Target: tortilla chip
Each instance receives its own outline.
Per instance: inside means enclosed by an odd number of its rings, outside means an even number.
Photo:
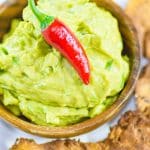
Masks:
[[[149,141],[150,133],[150,114],[149,116],[142,113],[138,111],[132,112],[130,111],[120,118],[119,124],[112,128],[110,133],[108,137],[105,141],[101,142],[93,143],[83,143],[78,141],[72,140],[58,140],[47,143],[42,144],[38,144],[33,141],[34,140],[23,139],[17,140],[15,144],[10,150],[148,150],[150,146],[150,139]]]
[[[141,72],[141,76],[137,83],[135,93],[136,93],[137,103],[138,109],[143,112],[147,110],[148,109],[150,109],[150,64],[148,65],[144,68],[142,74]]]
[[[147,31],[144,42],[145,56],[149,58],[150,58],[150,30],[148,33]]]
[[[137,30],[140,43],[141,47],[143,50],[143,54],[148,58],[150,58],[150,52],[148,52],[148,48],[146,47],[149,47],[150,40],[149,36],[147,37],[146,37],[148,32],[149,34],[150,30],[150,20],[149,22],[150,14],[150,0],[129,0],[129,2],[126,9],[126,12],[133,22],[133,23],[135,26]]]
[[[112,129],[108,137],[105,142],[105,145],[109,145],[109,150],[149,150],[150,146],[150,140],[149,142],[150,132],[150,116],[146,116],[145,114],[138,111],[132,112],[130,111],[126,113],[125,114],[120,120],[117,126],[112,128]]]
[[[32,140],[22,138],[18,140],[17,140],[15,144],[11,149],[12,150],[103,150],[105,149],[104,144],[96,143],[83,143],[78,141],[70,140],[57,140],[55,141],[42,144],[38,144],[36,143]]]

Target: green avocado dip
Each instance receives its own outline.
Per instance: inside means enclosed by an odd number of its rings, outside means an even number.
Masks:
[[[67,60],[61,55],[59,51],[50,46],[46,43],[41,35],[40,24],[29,7],[26,7],[23,12],[23,21],[14,20],[12,24],[12,30],[5,36],[2,44],[0,44],[0,86],[3,97],[2,104],[17,116],[24,116],[32,122],[39,125],[54,126],[63,126],[76,123],[95,116],[99,114],[109,107],[116,99],[120,91],[123,89],[129,74],[129,60],[127,56],[122,56],[123,44],[119,30],[117,21],[111,14],[111,13],[102,8],[97,7],[95,3],[89,2],[89,0],[38,0],[38,8],[48,15],[51,15],[56,17],[63,21],[74,33],[84,47],[90,63],[91,71],[90,83],[86,85],[83,83],[77,73]]]

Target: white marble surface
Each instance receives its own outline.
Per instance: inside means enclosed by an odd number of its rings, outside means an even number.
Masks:
[[[11,145],[15,142],[16,138],[24,137],[29,138],[31,138],[35,140],[40,143],[52,140],[53,139],[50,139],[34,136],[26,133],[20,130],[13,127],[4,121],[5,120],[0,119],[0,150],[8,150]],[[113,120],[106,123],[102,126],[93,131],[83,135],[76,137],[72,138],[75,139],[80,139],[81,141],[88,142],[94,142],[106,138],[109,132],[110,128],[110,126],[113,126],[124,112],[128,110],[134,110],[135,108],[135,106],[134,97],[132,97],[128,104],[126,106],[118,116]],[[115,0],[120,6],[124,8],[127,2],[127,0]],[[5,0],[0,0],[0,4],[3,1]]]

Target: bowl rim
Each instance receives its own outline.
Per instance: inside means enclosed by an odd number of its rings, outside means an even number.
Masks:
[[[23,120],[9,112],[8,110],[4,108],[2,104],[0,104],[0,117],[10,123],[14,126],[26,132],[36,135],[53,138],[64,138],[76,136],[90,131],[96,128],[114,117],[125,105],[128,101],[134,90],[136,82],[139,76],[141,68],[140,69],[141,52],[137,36],[136,30],[132,23],[130,19],[123,11],[120,7],[113,2],[109,0],[105,0],[105,3],[110,7],[119,13],[124,19],[130,33],[132,34],[135,46],[135,58],[133,61],[133,67],[130,74],[126,85],[115,102],[108,108],[103,112],[95,117],[76,124],[63,127],[52,127],[37,125]],[[92,0],[92,2],[99,2],[104,1],[104,0]]]

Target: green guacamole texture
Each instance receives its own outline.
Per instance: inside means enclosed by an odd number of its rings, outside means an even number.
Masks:
[[[122,55],[123,44],[121,35],[119,31],[117,19],[111,15],[112,14],[103,8],[99,8],[95,3],[89,2],[89,0],[39,0],[37,6],[41,10],[46,14],[54,16],[58,18],[62,21],[72,30],[83,46],[89,60],[91,71],[90,82],[87,86],[82,82],[76,71],[68,61],[61,55],[59,51],[47,44],[44,40],[41,34],[40,24],[28,6],[23,10],[23,20],[13,20],[10,32],[4,37],[3,41],[0,45],[0,83],[1,93],[3,96],[2,102],[4,106],[17,116],[24,116],[32,122],[39,125],[52,126],[64,126],[76,123],[95,116],[99,114],[109,107],[116,99],[118,95],[123,88],[128,78],[129,72],[129,58]]]

